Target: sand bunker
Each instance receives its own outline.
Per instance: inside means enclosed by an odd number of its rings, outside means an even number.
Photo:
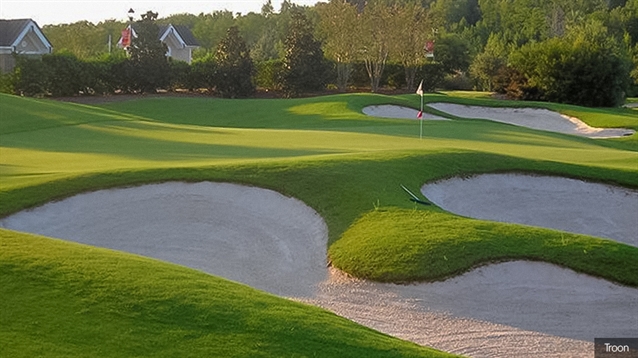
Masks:
[[[417,116],[419,111],[411,108],[393,105],[377,105],[365,107],[362,111],[365,115],[384,118],[407,119],[418,120]],[[422,119],[427,120],[449,120],[449,119],[431,114],[423,111],[422,115]]]
[[[133,253],[183,265],[243,283],[281,296],[297,296],[312,295],[315,285],[326,279],[326,245],[327,229],[323,220],[316,212],[299,201],[269,190],[230,184],[212,183],[167,183],[162,184],[87,193],[58,202],[50,203],[36,209],[17,214],[0,221],[0,226],[12,229]]]
[[[491,356],[590,356],[593,351],[592,337],[622,337],[638,330],[638,290],[617,285],[548,264],[516,262],[487,266],[443,282],[413,285],[379,284],[351,278],[326,267],[327,227],[317,213],[299,201],[268,190],[229,184],[200,183],[196,184],[165,183],[132,188],[107,190],[84,194],[13,215],[0,221],[0,226],[135,253],[176,263],[235,280],[266,291],[322,306],[343,316],[389,334],[447,351],[476,357]]]
[[[582,136],[592,138],[613,138],[626,136],[634,134],[635,130],[618,128],[597,128],[591,127],[577,118],[571,117],[552,111],[545,109],[523,108],[498,108],[492,107],[470,106],[448,103],[429,103],[428,106],[443,112],[459,117],[466,118],[485,119],[534,129],[561,133]]]
[[[443,209],[464,216],[480,219],[537,226],[608,238],[632,245],[638,246],[638,191],[564,178],[508,174],[488,174],[465,178],[455,178],[425,185],[420,189],[424,196]]]

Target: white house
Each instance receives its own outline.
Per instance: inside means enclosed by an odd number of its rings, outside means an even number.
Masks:
[[[174,59],[186,62],[190,64],[192,60],[192,54],[193,50],[199,47],[199,44],[188,27],[179,25],[170,25],[159,26],[159,32],[158,37],[160,41],[166,45],[168,49],[166,55]],[[137,37],[134,25],[132,28],[129,24],[128,30],[129,28],[133,39]],[[122,47],[122,39],[121,37],[118,43]]]
[[[50,53],[52,52],[52,46],[36,22],[31,19],[15,19],[13,20],[0,20],[0,71],[4,73],[11,71],[15,66],[15,59],[13,54],[28,55],[37,56]]]

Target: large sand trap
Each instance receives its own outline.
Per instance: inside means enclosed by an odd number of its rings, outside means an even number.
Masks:
[[[363,108],[362,112],[367,115],[370,116],[385,118],[406,119],[418,120],[417,116],[419,111],[411,108],[393,105],[375,105]],[[422,112],[422,120],[449,120],[449,119],[431,114],[426,112]]]
[[[299,201],[265,189],[220,183],[167,183],[114,190],[99,191],[80,195],[58,202],[50,203],[36,209],[17,214],[0,221],[0,225],[9,228],[152,257],[190,267],[227,278],[282,296],[298,296],[311,295],[316,285],[327,278],[326,266],[326,224],[316,212]]]
[[[108,190],[80,195],[11,216],[0,221],[0,226],[139,254],[181,264],[238,281],[266,291],[322,306],[341,315],[386,333],[443,350],[477,357],[490,356],[593,356],[593,337],[626,337],[638,331],[638,290],[617,285],[547,264],[523,262],[513,262],[487,266],[443,282],[413,285],[380,284],[350,278],[338,271],[326,267],[326,226],[317,213],[300,202],[272,191],[229,184],[200,183],[196,184],[166,183],[132,188]]]
[[[531,225],[608,238],[632,245],[638,246],[638,191],[564,178],[510,174],[487,174],[466,178],[455,178],[425,185],[420,189],[424,196],[443,209],[464,216],[480,219]]]
[[[429,103],[428,106],[438,110],[455,116],[464,118],[485,119],[540,130],[556,132],[593,138],[611,138],[627,136],[635,133],[635,131],[630,129],[614,128],[597,128],[591,127],[577,118],[571,117],[552,111],[545,109],[523,108],[499,108],[491,107],[471,106],[448,103]]]

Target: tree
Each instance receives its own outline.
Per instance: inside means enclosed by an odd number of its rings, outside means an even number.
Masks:
[[[391,43],[393,37],[392,16],[389,6],[380,2],[374,2],[366,6],[363,13],[360,18],[361,24],[360,50],[359,51],[360,57],[364,64],[370,80],[372,93],[378,90],[380,81],[389,55]]]
[[[617,106],[623,103],[629,83],[630,59],[625,46],[609,36],[605,27],[599,22],[592,21],[571,29],[564,38],[554,38],[538,43],[530,43],[511,55],[511,66],[525,77],[530,88],[539,91],[543,99],[549,101],[596,107],[603,106]]]
[[[474,59],[469,69],[471,76],[477,81],[478,86],[481,90],[494,91],[497,78],[507,66],[508,48],[503,39],[499,36],[493,33],[488,40],[483,52],[479,53]]]
[[[271,0],[267,0],[266,3],[263,4],[261,10],[261,15],[267,18],[271,17],[274,13],[274,8]]]
[[[405,70],[406,87],[410,90],[416,89],[415,84],[415,76],[418,68],[426,62],[426,53],[425,46],[427,41],[432,39],[430,34],[432,33],[425,9],[418,3],[408,3],[395,7],[395,13],[392,18],[393,24],[393,33],[394,37],[391,43],[391,55],[402,64]]]
[[[130,57],[135,73],[135,79],[136,89],[143,92],[149,92],[153,93],[159,88],[166,86],[168,82],[169,68],[166,55],[167,47],[158,39],[159,29],[155,21],[159,14],[149,11],[145,14],[141,15],[141,19],[135,23],[134,29],[137,36],[133,39],[130,48],[129,46]]]
[[[246,97],[253,93],[255,89],[252,79],[254,72],[254,66],[245,42],[240,35],[237,27],[234,26],[228,29],[227,35],[219,44],[216,53],[216,60],[217,64],[216,75],[216,84],[217,92],[224,97],[228,97],[232,98],[239,97]]]
[[[282,87],[287,96],[295,96],[305,92],[322,90],[326,84],[327,67],[321,47],[321,43],[314,38],[313,34],[313,30],[309,21],[301,9],[296,7],[291,10],[291,23],[289,33],[284,43],[285,51],[285,55],[283,60]]]
[[[357,55],[358,45],[359,25],[357,9],[355,5],[352,5],[343,0],[332,0],[328,3],[321,3],[317,5],[317,10],[320,16],[319,27],[319,33],[324,37],[324,50],[327,58],[336,63],[337,77],[337,86],[341,93],[345,91],[352,71],[352,67]]]
[[[468,68],[470,64],[470,60],[469,47],[467,42],[457,34],[447,34],[442,36],[437,40],[434,52],[435,60],[441,64],[446,72],[450,74],[461,72],[465,72]]]
[[[431,5],[431,9],[436,28],[445,29],[449,31],[455,30],[461,22],[469,26],[475,25],[474,24],[481,19],[481,11],[479,7],[478,0],[437,0]]]
[[[199,19],[193,27],[192,30],[193,34],[199,41],[202,47],[210,51],[214,51],[219,43],[225,36],[228,28],[235,25],[235,19],[233,13],[229,11],[216,11],[211,14],[200,14]]]

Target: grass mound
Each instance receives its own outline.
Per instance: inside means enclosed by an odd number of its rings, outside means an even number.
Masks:
[[[444,213],[401,209],[387,209],[369,212],[356,221],[328,251],[334,265],[356,276],[384,282],[399,282],[440,280],[467,271],[476,266],[487,263],[514,260],[531,260],[548,262],[571,268],[575,270],[631,286],[638,286],[638,248],[609,240],[551,230],[462,218]]]
[[[137,256],[0,229],[0,357],[67,357],[82,356],[119,357],[136,356],[159,357],[201,357],[210,356],[237,357],[307,357],[315,356],[330,357],[447,357],[452,356],[384,335],[320,309],[282,299],[235,283],[182,267]]]

